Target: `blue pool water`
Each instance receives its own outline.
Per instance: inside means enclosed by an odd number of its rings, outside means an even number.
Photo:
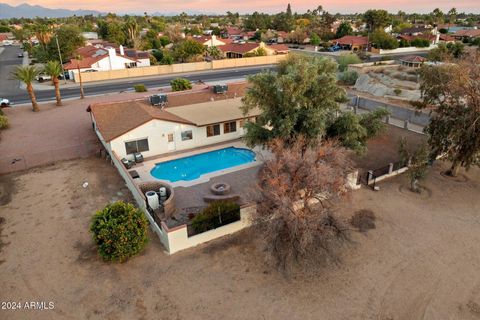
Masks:
[[[190,181],[199,178],[201,175],[237,166],[255,161],[255,153],[251,150],[240,148],[230,147],[222,149],[177,159],[156,164],[154,168],[151,171],[151,175],[155,178],[172,182],[181,181]]]

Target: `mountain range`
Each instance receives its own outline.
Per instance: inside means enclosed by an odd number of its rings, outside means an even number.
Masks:
[[[45,17],[53,18],[66,17],[75,15],[79,16],[90,15],[100,15],[105,13],[93,10],[84,10],[54,9],[48,8],[36,5],[30,5],[25,3],[17,6],[11,6],[4,3],[0,3],[0,19],[11,18],[20,18],[22,17],[26,18]]]

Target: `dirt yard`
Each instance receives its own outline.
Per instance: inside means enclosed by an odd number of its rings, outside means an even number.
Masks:
[[[409,319],[480,319],[480,170],[474,170],[454,180],[441,176],[439,164],[422,185],[427,188],[421,196],[406,190],[407,183],[405,175],[383,183],[379,192],[363,189],[354,192],[340,212],[346,219],[356,210],[369,209],[376,214],[375,228],[363,233],[352,232],[352,241],[341,249],[338,263],[321,263],[311,271],[286,276],[265,266],[256,238],[245,232],[170,256],[164,253],[158,240],[153,237],[145,252],[124,264],[106,264],[97,255],[87,230],[92,213],[109,201],[129,198],[128,192],[112,166],[97,158],[66,162],[17,174],[0,177],[0,288],[0,301],[45,301],[54,303],[54,309],[41,311],[26,310],[14,311],[0,310],[0,319],[294,319]],[[89,184],[85,189],[81,186],[86,180]]]

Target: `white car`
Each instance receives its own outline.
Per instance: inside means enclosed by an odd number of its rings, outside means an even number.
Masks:
[[[51,76],[43,73],[40,73],[36,78],[37,81],[42,82],[46,81],[47,80],[51,80]]]
[[[8,107],[10,105],[10,101],[8,99],[4,98],[0,98],[0,107]]]

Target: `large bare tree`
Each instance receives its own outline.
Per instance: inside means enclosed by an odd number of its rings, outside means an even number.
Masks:
[[[272,159],[265,162],[259,176],[257,198],[257,210],[252,219],[264,240],[265,248],[269,258],[279,267],[285,267],[289,261],[295,261],[305,257],[315,252],[319,249],[326,253],[330,253],[330,242],[345,234],[345,230],[334,214],[335,207],[348,191],[346,187],[348,170],[350,166],[346,150],[335,141],[323,141],[313,144],[304,137],[298,137],[295,142],[287,144],[279,138],[272,140],[268,146],[273,154]]]

